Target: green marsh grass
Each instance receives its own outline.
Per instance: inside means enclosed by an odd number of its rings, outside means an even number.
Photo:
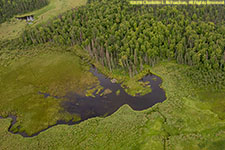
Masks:
[[[46,98],[42,95],[38,94],[39,92],[48,93],[54,96],[64,96],[68,92],[73,91],[80,95],[84,95],[87,87],[92,86],[97,84],[97,78],[92,75],[89,71],[89,66],[86,64],[81,65],[82,60],[69,52],[48,52],[48,49],[45,49],[45,53],[41,52],[35,56],[26,57],[25,55],[5,67],[1,65],[0,70],[0,116],[6,117],[9,115],[17,115],[17,123],[10,129],[14,132],[25,132],[29,135],[31,135],[50,126],[55,124],[57,120],[63,120],[67,121],[72,120],[80,120],[79,115],[72,115],[64,111],[60,105],[62,99],[58,99],[51,97]]]
[[[10,124],[10,119],[0,119],[0,144],[0,149],[73,149],[83,149],[88,150],[99,149],[122,149],[161,150],[165,149],[170,150],[186,149],[222,150],[224,146],[225,132],[225,121],[220,118],[216,113],[205,107],[203,108],[198,106],[205,103],[199,99],[198,91],[190,84],[189,80],[185,75],[185,73],[188,69],[188,67],[183,65],[178,65],[172,62],[163,62],[150,69],[153,73],[159,76],[163,79],[162,87],[166,92],[167,100],[162,103],[156,104],[153,107],[143,111],[134,111],[127,105],[122,106],[119,110],[110,116],[103,118],[98,117],[87,120],[79,124],[70,126],[66,125],[59,125],[51,128],[32,138],[23,138],[22,136],[9,133],[7,130]]]

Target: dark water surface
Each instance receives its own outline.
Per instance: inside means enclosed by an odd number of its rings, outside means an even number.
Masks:
[[[92,117],[101,116],[111,115],[113,113],[123,105],[128,104],[132,109],[137,110],[143,110],[148,108],[152,106],[157,103],[162,102],[166,99],[164,90],[160,87],[162,80],[157,76],[152,74],[147,76],[142,79],[142,81],[149,81],[152,89],[152,92],[143,96],[135,96],[135,97],[128,95],[120,85],[116,83],[112,83],[109,78],[107,78],[103,75],[99,73],[98,73],[97,69],[92,68],[91,71],[98,78],[100,82],[100,85],[104,87],[104,89],[103,90],[108,88],[108,89],[112,90],[112,93],[108,94],[105,96],[95,95],[95,97],[82,97],[72,92],[69,93],[65,96],[67,100],[62,102],[62,107],[67,111],[72,114],[74,113],[76,114],[80,114],[82,120],[85,120]],[[120,90],[120,94],[116,95],[116,90]]]
[[[143,110],[148,108],[159,102],[163,102],[166,98],[164,90],[160,87],[162,80],[158,76],[151,74],[144,77],[141,81],[149,81],[151,86],[152,92],[143,96],[135,96],[135,97],[128,95],[120,85],[116,83],[112,83],[110,79],[99,73],[96,68],[91,68],[91,72],[97,77],[100,82],[100,85],[104,87],[103,92],[105,89],[109,89],[113,92],[104,96],[96,95],[93,97],[85,97],[80,96],[73,92],[68,93],[63,97],[52,96],[52,97],[57,98],[63,98],[61,105],[66,111],[72,114],[79,114],[82,120],[75,122],[71,121],[67,122],[59,120],[56,124],[48,127],[48,128],[41,131],[30,136],[23,132],[24,133],[19,132],[15,134],[19,134],[25,137],[32,137],[37,135],[41,132],[46,130],[51,127],[60,124],[70,124],[68,125],[76,124],[93,117],[102,116],[108,116],[112,114],[122,106],[122,105],[127,104],[134,110]],[[11,133],[10,129],[12,125],[16,123],[16,116],[9,116],[12,120],[9,130]],[[46,97],[51,95],[47,93],[38,92]],[[116,90],[120,90],[120,94],[116,95]]]

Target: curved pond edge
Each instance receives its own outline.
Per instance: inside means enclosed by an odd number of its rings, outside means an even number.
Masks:
[[[47,130],[52,127],[57,125],[64,124],[70,125],[79,124],[79,123],[89,119],[89,118],[100,117],[105,117],[109,116],[115,112],[122,106],[125,104],[129,105],[130,108],[135,111],[140,111],[145,110],[152,107],[153,106],[158,103],[161,103],[167,99],[166,93],[165,92],[161,87],[162,82],[163,82],[162,78],[154,73],[145,76],[142,80],[143,81],[147,81],[151,80],[150,83],[152,90],[152,92],[143,96],[137,96],[133,97],[127,94],[121,86],[117,83],[111,83],[111,80],[98,72],[96,68],[89,70],[99,79],[100,83],[106,90],[107,86],[111,87],[113,85],[116,90],[120,89],[120,95],[117,95],[114,88],[111,93],[105,96],[95,95],[95,98],[91,97],[82,97],[72,92],[67,93],[64,97],[51,96],[51,95],[47,93],[43,93],[39,92],[38,94],[42,94],[46,97],[50,96],[56,98],[60,98],[67,99],[62,101],[62,107],[64,107],[65,111],[66,111],[72,114],[79,114],[78,110],[84,114],[82,115],[81,113],[81,120],[74,122],[72,120],[67,122],[62,120],[58,120],[55,124],[47,127],[47,128],[40,131],[30,136],[28,135],[24,132],[17,132],[15,133],[11,131],[11,127],[16,123],[16,116],[10,115],[7,117],[0,117],[0,119],[3,118],[11,118],[12,120],[9,128],[8,129],[9,132],[13,134],[18,134],[24,137],[32,137],[36,136],[42,132]],[[104,110],[110,109],[109,113],[102,111],[103,106],[99,108],[99,106],[104,105],[103,103],[111,101],[111,104],[116,101],[112,99],[117,99],[117,103],[116,107],[109,107]],[[146,100],[151,99],[148,97],[153,97],[156,96],[161,96],[158,98],[155,97],[155,101],[149,100],[146,106]],[[157,85],[156,87],[152,86],[155,80],[155,79],[152,78],[157,78]],[[94,112],[94,114],[90,114],[90,107],[93,111],[95,107],[97,108]],[[153,89],[157,87],[162,93],[160,94]],[[145,102],[140,105],[140,101]],[[81,109],[77,106],[82,106]],[[123,101],[124,99],[127,101]],[[118,100],[122,100],[122,101],[118,101]],[[97,111],[102,110],[99,112]],[[76,104],[79,103],[79,105]],[[120,99],[117,98],[119,97]],[[111,100],[109,99],[112,98]],[[108,105],[111,106],[113,105]]]
[[[78,124],[83,121],[85,120],[81,120],[74,122],[72,122],[72,120],[68,122],[62,120],[58,120],[56,124],[48,126],[48,127],[44,129],[39,131],[39,132],[36,133],[31,135],[32,136],[27,135],[27,133],[23,132],[15,132],[15,133],[11,131],[12,126],[16,123],[17,116],[13,115],[10,115],[6,117],[1,117],[0,115],[0,119],[6,119],[10,118],[11,120],[10,127],[9,125],[8,132],[9,132],[13,134],[17,134],[27,138],[28,137],[33,137],[39,135],[40,133],[45,131],[52,127],[59,125],[68,124],[66,125],[71,125]]]

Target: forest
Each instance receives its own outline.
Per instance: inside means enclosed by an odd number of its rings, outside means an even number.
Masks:
[[[77,44],[81,46],[88,51],[90,55],[100,62],[110,70],[122,68],[128,71],[130,76],[134,76],[147,65],[153,66],[158,62],[162,60],[176,60],[177,63],[186,64],[190,66],[194,66],[195,70],[201,71],[204,77],[208,71],[215,72],[222,72],[222,77],[215,77],[220,83],[224,83],[225,59],[225,14],[223,5],[202,5],[158,6],[141,5],[139,6],[130,5],[129,1],[123,0],[100,1],[90,0],[87,5],[74,9],[68,11],[48,22],[48,23],[25,30],[20,38],[15,40],[16,45],[20,47],[40,44],[49,42],[52,43],[71,46]],[[216,85],[213,79],[210,77],[205,79],[209,84]],[[225,87],[224,85],[216,88]]]
[[[43,8],[41,7],[45,6],[49,3],[48,0],[9,0],[0,0],[0,23],[4,22],[10,18],[11,18],[15,15],[24,13],[38,9]]]
[[[9,0],[0,0],[0,129],[0,149],[16,149],[20,150],[29,149],[74,149],[97,150],[101,149],[118,150],[122,149],[157,150],[224,150],[225,142],[225,5],[131,5],[128,0]],[[33,24],[28,24],[23,20],[16,20],[14,17],[39,8],[45,6],[28,14],[34,14],[35,20]]]

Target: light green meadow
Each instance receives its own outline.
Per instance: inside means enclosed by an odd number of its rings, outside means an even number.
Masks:
[[[47,93],[52,95],[61,97],[72,91],[83,96],[85,94],[87,87],[95,85],[98,81],[89,71],[90,67],[86,64],[84,64],[80,58],[68,52],[50,51],[46,47],[45,52],[40,52],[35,56],[26,57],[22,56],[5,67],[1,65],[0,70],[0,116],[6,117],[9,115],[13,115],[17,116],[17,121],[15,125],[13,125],[11,131],[16,132],[25,132],[29,135],[31,135],[45,129],[49,126],[55,124],[57,120],[63,120],[68,121],[73,119],[75,121],[80,119],[79,115],[73,115],[66,113],[60,105],[61,99],[57,99],[52,97],[44,98],[45,97],[38,92]],[[6,54],[2,57],[6,58]]]

